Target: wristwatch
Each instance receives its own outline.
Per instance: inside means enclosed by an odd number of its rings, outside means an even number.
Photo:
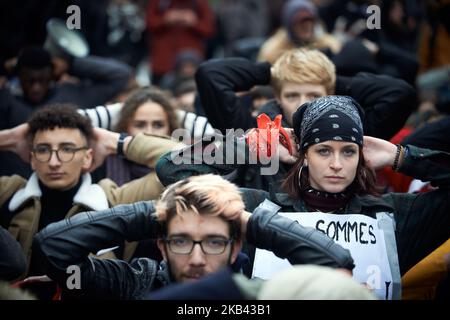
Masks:
[[[117,154],[121,156],[125,156],[124,154],[123,145],[124,147],[124,142],[125,138],[129,136],[127,133],[123,132],[121,132],[119,137],[117,145]]]

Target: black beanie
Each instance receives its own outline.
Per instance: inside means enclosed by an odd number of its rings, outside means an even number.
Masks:
[[[311,145],[331,140],[338,141],[343,141],[355,143],[362,147],[363,143],[363,130],[362,121],[364,113],[360,105],[353,99],[347,96],[325,96],[304,104],[297,109],[293,116],[293,125],[295,134],[300,142],[300,149],[305,150]]]

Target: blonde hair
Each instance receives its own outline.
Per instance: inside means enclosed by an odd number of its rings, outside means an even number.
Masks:
[[[240,215],[244,210],[245,206],[239,190],[237,186],[217,175],[209,174],[193,176],[175,183],[168,187],[163,193],[160,200],[157,202],[155,215],[160,222],[164,222],[162,232],[167,234],[167,223],[176,215],[181,215],[186,211],[190,210],[198,214],[203,215],[219,216],[230,222],[230,230],[231,236],[239,240],[241,236],[240,227]]]
[[[328,95],[335,93],[336,72],[334,64],[328,59],[326,55],[319,51],[302,48],[287,51],[278,59],[277,59],[272,68],[272,85],[277,95],[279,95],[283,84],[287,82],[315,84],[324,86]]]

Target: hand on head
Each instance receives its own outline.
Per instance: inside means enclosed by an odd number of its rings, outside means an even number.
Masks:
[[[364,140],[363,151],[365,160],[367,165],[374,170],[382,169],[387,166],[392,166],[396,155],[397,147],[393,144],[388,141],[381,139],[368,136],[364,136]]]

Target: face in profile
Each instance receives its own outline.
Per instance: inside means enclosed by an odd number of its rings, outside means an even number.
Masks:
[[[188,210],[174,217],[169,221],[166,240],[162,239],[158,239],[158,246],[164,258],[168,263],[172,277],[177,282],[184,282],[196,280],[210,273],[217,271],[222,268],[235,261],[241,246],[241,242],[230,242],[230,232],[229,224],[219,216],[201,215]],[[202,241],[203,250],[198,242],[192,248],[192,244],[191,240],[198,241]]]
[[[307,84],[309,83],[300,84],[291,82],[283,83],[278,99],[284,114],[288,123],[292,126],[292,117],[298,107],[305,103],[326,95],[326,90],[325,86],[317,84]]]
[[[164,136],[168,136],[171,134],[169,120],[168,115],[161,105],[157,103],[152,101],[148,101],[137,108],[132,119],[130,121],[127,128],[127,132],[133,136],[139,133],[146,133]]]
[[[52,130],[47,130],[37,131],[32,142],[32,147],[31,164],[33,169],[37,174],[41,182],[50,189],[64,190],[75,186],[78,182],[82,173],[87,172],[91,165],[92,161],[92,149],[88,149],[86,139],[78,129],[60,128],[56,128]],[[50,150],[59,150],[58,154]]]
[[[328,141],[313,145],[308,148],[305,158],[307,162],[309,175],[309,182],[311,187],[319,191],[323,191],[333,193],[343,192],[355,179],[357,168],[359,161],[359,148],[358,144],[339,141]]]
[[[19,71],[19,76],[22,88],[25,99],[34,104],[42,102],[45,98],[49,90],[52,78],[52,72],[51,68],[37,69],[37,70],[25,68]]]

